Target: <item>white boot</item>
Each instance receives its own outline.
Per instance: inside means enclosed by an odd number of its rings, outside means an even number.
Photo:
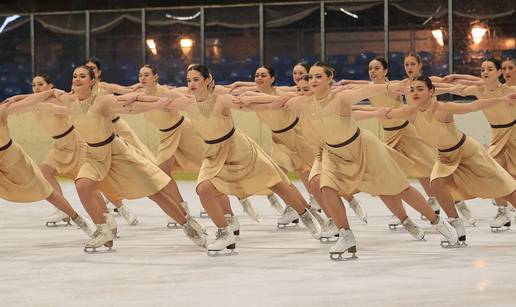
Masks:
[[[326,224],[326,219],[320,214],[318,210],[312,207],[311,206],[308,210],[312,216],[316,219],[317,222],[321,227]]]
[[[367,224],[367,213],[364,207],[353,197],[352,201],[349,202],[349,204],[351,208],[354,212],[357,217],[363,222]]]
[[[332,242],[332,239],[336,240],[339,236],[338,229],[332,219],[329,219],[322,229],[321,237],[320,239],[321,243],[325,243]]]
[[[86,221],[79,215],[76,215],[78,216],[74,219],[73,220],[74,224],[76,225],[85,233],[91,238],[92,236],[92,231]]]
[[[129,225],[135,225],[139,222],[138,221],[136,214],[129,208],[125,205],[125,204],[118,208],[119,213],[126,221]]]
[[[434,197],[429,197],[428,201],[427,199],[428,204],[429,204],[436,215],[439,215],[440,213],[440,208],[439,203],[438,203],[436,198]],[[422,220],[426,220],[426,218],[425,216],[421,214],[421,218]]]
[[[322,209],[321,208],[319,204],[316,199],[315,199],[313,195],[310,194],[309,203],[310,207],[315,208],[317,211],[321,212]]]
[[[497,213],[490,225],[492,233],[493,232],[500,232],[504,230],[503,227],[506,227],[505,231],[506,230],[511,226],[511,218],[509,208],[505,206],[502,206],[498,205]]]
[[[466,241],[466,235],[464,225],[462,219],[458,218],[449,218],[448,221],[450,224],[454,229],[457,235],[458,241],[459,242],[455,245],[457,246],[450,246],[452,247],[456,247],[467,246]]]
[[[457,233],[453,227],[444,219],[438,215],[438,219],[436,223],[431,225],[435,228],[433,229],[437,230],[444,238],[445,239],[441,239],[441,246],[444,247],[450,247],[458,245],[458,240]]]
[[[249,199],[245,198],[246,199],[239,199],[239,201],[242,206],[245,213],[254,221],[258,223],[259,222],[258,217],[258,215],[254,208],[250,202]]]
[[[184,210],[186,211],[187,215],[190,215],[190,211],[188,205],[189,204],[185,201],[183,201],[180,203]]]
[[[356,245],[358,245],[351,229],[344,229],[342,228],[338,230],[339,238],[335,245],[331,246],[329,250],[331,260],[342,260],[358,258],[355,255],[357,251]],[[346,258],[342,256],[345,252],[349,252],[353,256]]]
[[[321,226],[308,210],[305,210],[305,212],[299,215],[301,219],[301,220],[305,226],[309,231],[313,238],[318,239],[321,237]]]
[[[459,201],[455,203],[456,208],[461,217],[469,224],[473,226],[476,226],[476,220],[472,215],[472,214],[470,210],[467,206],[464,201]]]
[[[284,209],[280,202],[278,198],[275,194],[270,194],[272,195],[267,195],[267,198],[273,208],[280,214],[282,214]]]
[[[389,229],[393,230],[397,229],[397,227],[401,225],[401,220],[397,217],[394,215],[393,215],[388,222]]]
[[[102,246],[106,246],[111,251],[113,244],[113,234],[110,228],[107,224],[98,224],[96,231],[92,234],[92,238],[86,242],[84,249],[85,252],[96,252],[96,249]]]
[[[111,213],[104,213],[105,221],[112,233],[114,238],[119,238],[118,234],[117,233],[117,225],[116,221],[114,217]]]
[[[282,215],[277,221],[277,227],[281,229],[281,228],[285,228],[287,226],[292,223],[296,225],[299,223],[299,215],[294,209],[289,206],[287,206],[284,210],[283,214]]]
[[[182,228],[187,237],[195,244],[200,247],[206,247],[206,234],[202,232],[201,233],[200,225],[193,218],[189,217],[186,222],[185,224],[181,225]]]
[[[216,235],[216,240],[207,245],[207,252],[208,256],[214,256],[221,255],[218,253],[224,250],[227,249],[231,252],[227,254],[230,255],[234,254],[234,250],[236,247],[236,239],[233,233],[229,228],[229,226],[218,229]]]
[[[402,222],[402,224],[407,231],[417,240],[423,240],[425,235],[424,231],[420,228],[408,217]]]
[[[236,216],[233,216],[229,214],[225,214],[224,217],[224,218],[226,221],[230,230],[235,236],[239,236],[240,230],[240,225],[238,220]]]
[[[70,217],[65,213],[57,208],[54,207],[54,210],[51,215],[49,215],[46,219],[46,226],[49,227],[54,227],[58,226],[57,222],[58,223],[62,221],[66,223],[66,225],[71,225],[70,222]]]

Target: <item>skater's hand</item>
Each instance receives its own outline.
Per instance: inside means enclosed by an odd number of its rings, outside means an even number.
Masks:
[[[136,91],[145,87],[140,83],[136,83],[138,84],[131,85],[130,88],[132,91]]]
[[[375,111],[377,116],[377,118],[384,119],[388,119],[387,115],[392,109],[393,108],[381,107]]]
[[[157,108],[166,112],[170,112],[171,110],[171,106],[172,100],[169,98],[160,98],[156,103]]]
[[[394,83],[390,82],[387,86],[387,90],[390,94],[399,95],[405,95],[409,93],[410,91],[410,79],[406,79],[400,82]]]
[[[272,108],[275,109],[280,109],[285,107],[285,105],[291,97],[289,96],[278,96],[272,103]]]
[[[509,101],[512,105],[516,104],[516,93],[511,93],[511,94],[504,96],[504,100],[505,100]]]
[[[136,92],[133,92],[119,96],[116,96],[116,100],[122,102],[123,107],[124,107],[128,106],[137,101],[137,98],[140,93]]]
[[[53,96],[57,98],[58,98],[63,95],[68,94],[64,91],[59,89],[53,89]]]

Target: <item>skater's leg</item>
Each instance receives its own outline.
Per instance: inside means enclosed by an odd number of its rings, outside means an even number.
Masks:
[[[166,191],[168,195],[172,197],[177,203],[182,203],[184,200],[180,192],[177,184],[173,178],[171,176],[171,181],[169,189]],[[169,177],[172,171],[172,166],[174,163],[174,159],[173,157],[163,163],[159,166]]]
[[[39,167],[41,171],[45,178],[57,193],[63,195],[62,189],[61,188],[56,178],[57,174],[56,170],[50,166],[45,164],[41,164]]]
[[[438,217],[428,203],[424,198],[422,194],[413,187],[409,186],[408,188],[401,192],[401,196],[404,201],[408,204],[427,218],[431,223],[435,223],[437,221]]]
[[[308,181],[310,171],[296,171],[300,179],[308,192],[308,193],[313,195],[310,185]]]
[[[101,224],[105,224],[104,210],[105,204],[104,200],[100,201],[95,192],[97,189],[97,182],[87,178],[80,178],[75,181],[76,188],[80,199],[82,204],[94,223],[98,225]]]
[[[52,204],[57,208],[62,211],[66,214],[73,219],[77,218],[78,214],[77,213],[71,206],[65,198],[60,193],[55,190],[49,195],[46,200],[50,202]]]
[[[331,213],[331,212],[328,208],[328,207],[325,203],[320,187],[320,175],[317,175],[312,178],[310,182],[309,182],[312,193],[318,203],[325,214],[328,218],[332,218]]]
[[[516,208],[516,191],[513,191],[512,193],[504,197],[505,200],[509,202]]]
[[[324,187],[321,189],[324,202],[328,210],[333,221],[338,229],[349,229],[349,223],[347,218],[346,211],[345,207],[338,192],[336,190],[329,187]]]
[[[183,200],[178,191],[177,188],[177,184],[172,178],[170,182],[159,192],[162,192],[164,197],[166,197],[169,201],[175,203],[173,204],[180,204],[184,201]],[[186,216],[187,212],[185,208],[181,205],[178,205],[178,209],[181,215]]]
[[[379,195],[379,196],[390,211],[397,217],[402,221],[403,221],[408,217],[404,208],[402,204],[401,196],[402,195],[399,194],[395,195]]]
[[[214,223],[218,228],[224,228],[228,226],[227,222],[224,218],[224,211],[219,204],[218,197],[215,195],[220,194],[213,185],[210,181],[204,181],[199,183],[196,189],[201,201],[202,206],[206,211]]]
[[[447,181],[450,180],[446,177],[444,178],[438,178],[434,179],[431,183],[431,187],[439,203],[446,213],[449,218],[459,218],[452,196],[446,187]]]
[[[163,189],[158,192],[148,197],[157,204],[168,216],[172,218],[180,224],[182,225],[186,223],[186,213],[181,205],[172,200],[164,193]]]
[[[234,215],[232,209],[230,205],[230,201],[228,196],[224,194],[224,195],[219,196],[218,195],[217,200],[222,209],[224,214],[228,214],[232,216]]]
[[[304,213],[307,208],[309,207],[307,202],[302,196],[298,189],[291,184],[286,184],[288,183],[281,182],[270,188],[272,191],[282,198],[285,203],[290,206],[294,209],[300,214]]]
[[[434,197],[434,193],[432,190],[430,183],[430,179],[428,178],[422,178],[418,179],[419,182],[423,188],[426,194],[430,197]]]

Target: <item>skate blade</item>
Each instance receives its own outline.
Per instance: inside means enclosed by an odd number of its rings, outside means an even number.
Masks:
[[[207,255],[210,257],[214,257],[233,256],[238,255],[238,252],[235,251],[236,245],[234,242],[233,244],[229,245],[226,249],[220,250],[207,250]]]
[[[319,239],[320,243],[325,244],[335,243],[338,239],[338,235],[337,235],[333,237],[320,237]]]
[[[454,244],[450,244],[449,241],[441,241],[441,247],[448,249],[454,248],[458,248],[467,247],[467,245],[465,241],[458,241],[458,242]]]
[[[84,247],[84,252],[87,253],[110,253],[115,251],[113,248],[113,241],[108,241],[110,242],[106,242],[104,245],[97,247]]]
[[[208,218],[208,214],[205,212],[200,212],[200,213],[199,217],[202,218]]]
[[[66,223],[56,222],[46,222],[46,227],[52,228],[57,227],[64,227],[71,226],[73,225],[69,222],[71,221],[62,221]]]
[[[277,224],[277,228],[280,229],[296,228],[299,227],[299,223],[290,223],[288,224]]]
[[[397,230],[398,226],[399,227],[401,226],[398,224],[390,224],[388,225],[390,230]]]
[[[131,226],[135,226],[138,225],[139,222],[138,219],[136,219],[131,223],[127,223]]]
[[[179,224],[175,223],[167,223],[167,228],[172,229],[179,229],[182,227]]]
[[[491,227],[491,232],[494,233],[499,233],[504,232],[510,230],[510,228],[508,227]]]
[[[346,261],[355,260],[359,258],[356,255],[356,249],[355,247],[354,251],[350,251],[350,249],[346,250],[345,252],[333,253],[330,252],[330,259],[334,261]],[[351,256],[346,257],[342,256],[346,253],[352,254],[351,255]]]

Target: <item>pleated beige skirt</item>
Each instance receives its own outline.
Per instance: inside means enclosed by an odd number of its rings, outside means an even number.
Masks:
[[[513,126],[509,128],[500,128],[492,129],[492,139],[488,151],[491,156],[497,160],[502,162],[508,172],[516,179],[516,126]]]
[[[33,202],[43,200],[49,197],[53,190],[51,186],[46,180],[36,164],[23,150],[19,145],[13,142],[11,146],[5,150],[0,151],[0,198],[15,202]]]
[[[289,180],[283,172],[263,150],[251,139],[237,129],[233,135],[227,140],[220,143],[208,145],[198,178],[198,183],[209,180],[219,192],[229,195],[234,195],[240,198],[244,198],[253,195],[267,195],[271,194],[270,188],[281,182],[289,183]]]
[[[126,121],[120,118],[113,124],[116,134],[130,144],[136,149],[138,153],[147,159],[156,164],[156,158],[149,149],[145,146],[134,132]]]
[[[272,142],[273,140],[271,156],[276,163],[285,171],[302,171],[302,172],[310,170],[314,160],[315,147],[311,145],[293,128],[289,131],[282,133],[272,133]]]
[[[462,200],[474,198],[495,198],[505,196],[513,192],[516,188],[516,180],[496,162],[480,144],[471,137],[466,137],[465,143],[461,147],[454,151],[445,153],[439,152],[438,160],[434,165],[431,176],[431,180],[450,176],[451,182],[448,187],[452,195],[455,200]]]

